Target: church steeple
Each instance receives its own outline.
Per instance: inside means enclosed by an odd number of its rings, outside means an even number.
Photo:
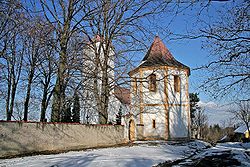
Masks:
[[[129,72],[129,75],[133,74],[133,73],[138,71],[139,68],[152,67],[158,68],[160,66],[174,67],[182,69],[187,69],[188,71],[188,75],[190,75],[190,68],[176,60],[158,36],[157,35],[154,39],[154,40],[150,47],[139,66]]]
[[[159,58],[168,59],[173,59],[173,57],[169,50],[167,48],[158,36],[156,36],[152,44],[151,45],[151,46],[144,58],[143,61],[145,61],[149,59]]]
[[[158,36],[156,36],[153,41],[142,61],[136,68],[129,72],[131,79],[131,90],[130,96],[131,100],[130,107],[134,117],[130,117],[131,122],[133,118],[137,127],[136,134],[137,139],[141,140],[168,139],[188,139],[190,135],[190,114],[189,103],[188,80],[190,73],[189,67],[188,67],[176,60]],[[129,123],[130,128],[132,127]]]

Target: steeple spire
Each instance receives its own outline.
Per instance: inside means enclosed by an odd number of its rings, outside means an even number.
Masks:
[[[150,59],[158,58],[169,59],[173,59],[173,57],[169,50],[167,48],[164,44],[159,37],[160,36],[155,36],[154,40],[151,46],[143,60],[144,61]]]
[[[157,68],[157,66],[162,66],[175,67],[179,68],[186,69],[189,71],[190,71],[190,69],[189,67],[183,64],[176,60],[164,44],[158,36],[155,36],[154,40],[149,49],[147,53],[138,67],[137,67],[133,70],[129,72],[129,75],[131,75],[135,72],[140,68],[149,67],[153,67]],[[190,75],[190,72],[187,73]]]

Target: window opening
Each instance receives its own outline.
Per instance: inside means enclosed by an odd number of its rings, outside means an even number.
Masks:
[[[156,128],[156,122],[154,118],[152,121],[152,127],[155,128]]]
[[[175,75],[174,78],[174,91],[176,92],[180,92],[180,76]]]
[[[155,74],[151,74],[149,77],[149,90],[153,92],[156,92],[156,75]]]

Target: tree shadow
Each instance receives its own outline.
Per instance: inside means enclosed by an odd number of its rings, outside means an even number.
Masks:
[[[155,165],[154,161],[150,160],[152,159],[138,158],[135,158],[131,159],[131,161],[126,161],[128,162],[124,164],[124,167],[146,167],[146,166],[150,167],[154,165]]]
[[[77,167],[81,166],[82,167],[90,165],[95,159],[99,157],[99,155],[91,154],[87,154],[89,155],[77,156],[70,156],[58,157],[59,159],[63,159],[61,160],[56,162],[52,165],[50,166],[53,167],[63,167],[61,166],[69,167],[67,166],[73,167]],[[45,160],[49,160],[48,161],[53,159],[53,162],[56,158],[57,157],[52,157]]]

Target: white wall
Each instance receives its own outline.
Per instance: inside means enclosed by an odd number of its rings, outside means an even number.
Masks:
[[[188,137],[188,133],[189,129],[188,125],[189,117],[189,108],[186,106],[189,105],[188,88],[188,80],[187,71],[183,70],[174,69],[170,69],[168,72],[168,78],[169,82],[168,87],[168,92],[169,100],[168,98],[169,108],[169,125],[170,137],[173,138],[177,138]],[[180,76],[180,85],[181,87],[180,92],[174,92],[174,75],[176,75]]]
[[[189,88],[186,85],[188,81],[188,77],[185,70],[180,71],[177,69],[170,69],[168,72],[168,88],[169,104],[178,104],[182,103],[183,104],[187,104],[189,103],[188,98],[186,95],[186,90]],[[180,83],[181,89],[180,93],[174,91],[174,75],[176,75],[180,76]]]
[[[100,56],[99,58],[101,62],[101,64],[104,59],[103,49],[99,50],[100,42],[96,43],[88,46],[89,47],[85,49],[83,56],[84,62],[82,69],[83,67],[83,76],[86,80],[82,83],[84,87],[84,92],[82,96],[83,96],[84,100],[82,110],[83,119],[83,123],[98,124],[99,122],[99,114],[98,112],[99,110],[97,106],[97,101],[95,97],[93,84],[94,86],[94,72],[93,74],[95,67],[95,59],[97,55],[95,55],[95,49],[98,53],[99,51]],[[114,53],[113,49],[110,49],[110,52],[108,64],[109,67],[108,72],[109,79],[108,80],[110,87],[114,86],[114,68],[115,66],[114,61],[114,57],[115,53]],[[110,93],[110,101],[108,111],[109,114],[108,121],[113,122],[115,121],[114,116],[114,112],[116,112],[117,108],[117,103],[115,97],[113,96],[114,92],[113,88],[109,93]],[[98,80],[98,88],[101,89],[102,82],[101,81],[102,74],[101,67],[99,67]],[[105,47],[105,44],[103,44],[103,47]],[[87,116],[89,117],[87,121]]]
[[[144,105],[143,108],[144,108],[143,113],[144,133],[145,137],[150,136],[155,136],[166,137],[166,112],[168,112],[169,120],[169,134],[172,139],[176,138],[180,138],[189,137],[188,134],[189,109],[188,85],[188,77],[187,70],[182,70],[175,68],[168,68],[168,70],[163,69],[153,70],[144,70],[141,77],[140,76],[139,72],[133,75],[133,77],[142,78],[142,82],[137,85],[138,89],[138,93],[136,97],[133,93],[131,94],[132,100],[132,110],[136,117],[137,124],[141,123],[140,122],[140,115],[139,117],[140,109],[140,102]],[[157,92],[149,92],[148,77],[152,73],[156,74],[157,84]],[[181,87],[180,92],[174,92],[174,75],[178,75],[180,78],[180,85]],[[156,121],[156,129],[152,128],[152,121],[154,118]],[[140,88],[142,91],[142,98],[140,101]],[[170,108],[165,108],[165,104]],[[168,89],[164,90],[166,85]],[[131,87],[134,86],[132,82]],[[166,83],[163,83],[165,79]],[[134,90],[131,88],[131,92]],[[167,91],[167,96],[165,95]],[[142,85],[142,88],[139,87]]]
[[[185,107],[186,106],[172,106],[170,107],[169,108],[169,124],[170,138],[179,138],[188,137],[188,118],[187,113],[188,113]]]
[[[153,72],[152,70],[148,70],[143,72],[143,77],[144,79],[142,83],[143,101],[146,104],[164,104],[165,97],[164,88],[164,80],[165,72],[162,70],[158,70],[154,71],[155,76],[156,74],[157,86],[156,92],[153,92],[149,91],[148,76]]]
[[[110,98],[110,103],[108,113],[108,122],[112,122],[114,125],[116,122],[116,115],[118,114],[120,107],[122,110],[122,114],[123,116],[129,113],[130,109],[128,104],[124,104],[120,102],[122,101],[119,101],[113,94]]]
[[[165,138],[166,136],[166,111],[164,107],[162,106],[148,106],[144,108],[143,120],[144,122],[144,134],[146,138]],[[153,128],[153,120],[155,120],[155,128]]]

